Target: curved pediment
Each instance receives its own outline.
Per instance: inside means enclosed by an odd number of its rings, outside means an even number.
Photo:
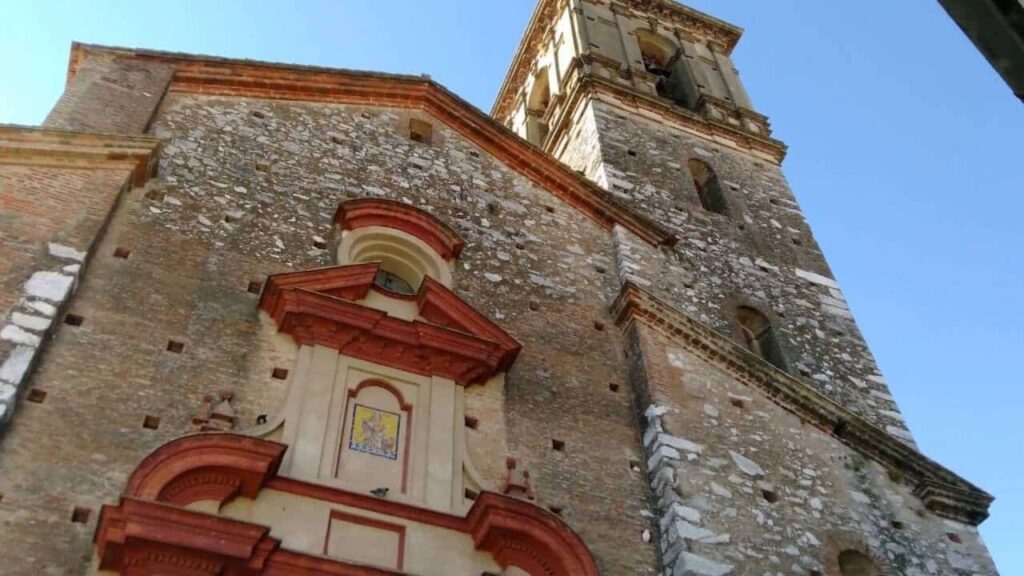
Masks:
[[[438,573],[476,576],[480,573],[513,566],[533,576],[598,576],[597,564],[579,536],[557,516],[531,503],[492,493],[481,493],[466,516],[456,516],[374,496],[309,483],[277,475],[276,466],[284,447],[280,444],[233,434],[208,434],[182,438],[163,445],[146,458],[133,473],[118,506],[104,506],[96,536],[100,569],[119,571],[129,564],[152,573],[179,566],[200,566],[212,573],[378,575],[406,573]],[[345,554],[346,546],[333,547],[332,528],[346,528],[351,539],[376,533],[395,534],[396,555],[390,567],[375,568]],[[438,542],[483,552],[472,566],[438,568],[435,552],[414,548],[436,546]],[[270,535],[283,526],[294,526],[295,514],[312,514],[305,523],[309,534],[288,546]],[[211,498],[218,503],[213,511],[201,511],[193,505],[218,492],[225,481],[248,488],[225,498]],[[193,488],[186,498],[169,496],[173,487],[186,484]],[[232,500],[244,496],[249,503],[231,508]],[[314,512],[322,511],[326,520],[317,525]],[[406,532],[416,535],[406,540]]]

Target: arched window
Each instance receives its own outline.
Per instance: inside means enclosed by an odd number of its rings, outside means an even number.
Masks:
[[[449,268],[437,254],[421,241],[407,233],[397,230],[380,227],[368,227],[346,233],[339,247],[339,263],[354,264],[376,262],[380,262],[380,270],[374,280],[374,284],[392,292],[408,295],[416,293],[425,276],[429,276],[446,285],[450,284],[451,273]]]
[[[840,571],[841,576],[878,576],[879,572],[869,557],[860,552],[853,550],[845,550],[839,554],[838,558]]]
[[[671,41],[652,32],[645,30],[637,30],[636,35],[641,54],[644,67],[647,72],[659,77],[656,86],[658,95],[675,101],[675,95],[673,91],[673,69],[678,57],[678,51],[676,47]]]
[[[374,284],[379,287],[392,292],[405,295],[415,295],[416,291],[409,282],[400,276],[382,267],[375,276],[374,280]]]
[[[687,163],[702,206],[706,210],[720,214],[727,214],[727,209],[726,201],[716,174],[709,164],[692,157]]]
[[[451,286],[453,261],[461,251],[463,242],[454,231],[431,215],[412,206],[394,201],[372,198],[363,198],[345,201],[339,207],[335,222],[342,227],[342,239],[338,247],[337,260],[339,264],[380,263],[379,271],[374,280],[375,285],[394,293],[411,295],[417,292],[424,278],[428,276],[447,287]]]
[[[657,77],[655,87],[658,95],[678,105],[692,110],[696,108],[700,97],[700,92],[683,49],[673,40],[650,30],[638,29],[635,34],[643,65],[646,72]]]
[[[551,93],[549,75],[549,70],[545,67],[536,73],[527,101],[527,139],[532,143],[538,146],[542,146],[548,134],[549,128],[545,120],[551,101]]]
[[[736,322],[744,344],[750,351],[782,370],[787,370],[785,359],[774,329],[769,319],[757,309],[747,306],[739,306],[736,310]]]

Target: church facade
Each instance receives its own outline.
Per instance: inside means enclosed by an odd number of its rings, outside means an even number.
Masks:
[[[667,0],[540,0],[489,115],[427,78],[73,44],[65,91],[42,127],[0,127],[0,574],[570,576],[614,575],[993,575],[997,572],[976,527],[986,519],[993,496],[919,452],[780,169],[787,149],[748,97],[730,56],[741,29]]]

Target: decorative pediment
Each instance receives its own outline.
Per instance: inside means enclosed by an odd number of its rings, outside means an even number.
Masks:
[[[358,303],[373,289],[393,298],[393,293],[374,287],[373,280],[379,267],[378,263],[367,263],[270,276],[259,305],[273,318],[280,331],[294,337],[299,344],[327,346],[347,355],[422,375],[438,375],[464,385],[483,382],[492,376],[509,368],[522,347],[517,341],[438,282],[426,277],[415,298],[422,320],[404,320]]]

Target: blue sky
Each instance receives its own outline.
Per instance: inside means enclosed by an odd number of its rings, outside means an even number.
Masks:
[[[998,496],[983,533],[1003,574],[1024,574],[1024,458],[1024,436],[1015,424],[1024,412],[1016,355],[1024,351],[1020,294],[1024,293],[1024,229],[1019,222],[1024,211],[1024,108],[934,1],[690,0],[689,4],[747,29],[734,57],[756,107],[771,118],[777,136],[792,147],[784,168],[867,338],[924,452]],[[485,111],[489,109],[533,7],[534,0],[244,1],[151,2],[91,0],[87,11],[78,2],[35,1],[5,2],[0,26],[0,122],[38,124],[61,93],[71,40],[325,66],[428,74]]]

